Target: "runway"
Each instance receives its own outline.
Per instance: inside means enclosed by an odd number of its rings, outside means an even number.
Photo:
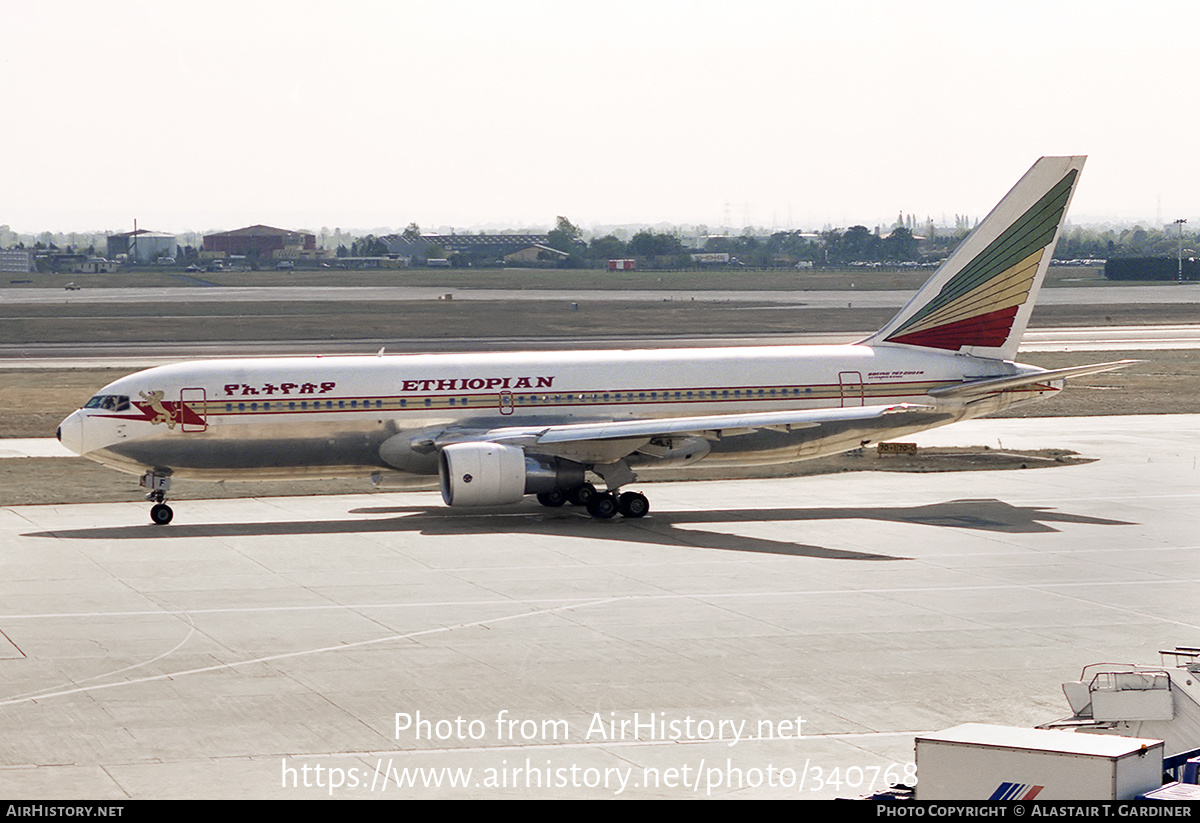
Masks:
[[[1200,414],[970,421],[914,437],[920,444],[1074,449],[1095,463],[1029,470],[910,474],[859,472],[796,479],[646,485],[653,512],[645,520],[601,522],[532,504],[475,515],[446,510],[435,495],[403,494],[181,502],[171,527],[145,526],[145,503],[0,508],[0,723],[0,784],[8,798],[766,797],[815,798],[853,796],[912,775],[913,735],[970,721],[1029,727],[1067,713],[1059,684],[1100,660],[1154,661],[1158,649],[1200,637],[1199,548],[1193,515],[1200,495]]]
[[[817,289],[761,290],[652,288],[625,289],[541,288],[498,289],[443,286],[238,286],[133,288],[129,287],[104,287],[67,291],[57,288],[0,289],[0,303],[11,305],[60,305],[174,303],[229,303],[430,301],[442,299],[490,301],[613,302],[666,302],[757,303],[833,308],[844,308],[849,303],[860,308],[900,308],[913,296],[914,289],[855,289],[852,283],[849,289]],[[1144,285],[1066,286],[1042,289],[1037,300],[1042,305],[1090,305],[1180,303],[1200,303],[1200,283],[1163,282]],[[872,279],[870,274],[864,274],[863,283]]]
[[[626,334],[603,337],[518,337],[433,340],[425,339],[393,339],[310,341],[247,341],[236,343],[83,343],[0,345],[0,369],[18,369],[127,367],[132,370],[191,359],[254,356],[330,355],[376,353],[382,348],[387,354],[444,352],[557,350],[825,344],[832,345],[859,342],[872,332],[866,331],[851,332],[732,336],[668,336],[646,337],[635,343]],[[1101,326],[1032,329],[1026,332],[1020,352],[1066,351],[1144,351],[1200,348],[1200,324]]]

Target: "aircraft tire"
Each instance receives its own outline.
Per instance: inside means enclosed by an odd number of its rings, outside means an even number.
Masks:
[[[640,518],[645,516],[648,512],[650,507],[648,500],[645,495],[639,492],[625,492],[620,495],[617,502],[619,511],[621,515],[627,518]]]
[[[537,494],[537,501],[544,506],[555,508],[563,506],[567,501],[567,495],[562,489],[556,489],[550,492],[541,493]]]
[[[173,518],[173,510],[167,505],[163,503],[158,503],[151,508],[150,516],[153,523],[157,525],[165,525],[170,523]]]
[[[590,483],[585,483],[567,493],[567,499],[572,505],[579,506],[588,506],[591,500],[599,494],[594,486]]]
[[[598,493],[586,504],[588,513],[593,517],[599,519],[612,519],[618,513],[618,505],[615,496],[609,493],[598,494]]]

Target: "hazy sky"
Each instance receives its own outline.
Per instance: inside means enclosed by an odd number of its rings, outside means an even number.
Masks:
[[[549,224],[561,213],[580,225],[635,222],[807,228],[891,221],[899,211],[951,222],[956,213],[982,217],[1039,155],[1090,154],[1071,218],[1076,223],[1186,218],[1200,227],[1197,72],[1200,2],[1014,1],[715,2],[516,0],[280,1],[0,0],[5,36],[0,55],[0,87],[6,91],[0,122],[0,222],[22,232],[141,228],[178,231],[265,224],[307,229]]]

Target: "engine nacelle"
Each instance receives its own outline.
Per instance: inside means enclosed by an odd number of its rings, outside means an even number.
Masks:
[[[525,493],[525,459],[523,448],[487,442],[475,442],[450,445],[441,450],[439,470],[443,500],[449,506],[481,506],[514,503],[520,501]]]
[[[555,457],[527,456],[521,447],[485,442],[452,444],[442,449],[439,460],[439,473],[443,499],[449,506],[485,506],[517,503],[526,494],[547,492],[557,489],[572,489],[584,484],[583,465]]]

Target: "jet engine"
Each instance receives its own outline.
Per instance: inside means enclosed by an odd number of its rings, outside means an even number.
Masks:
[[[581,464],[551,456],[527,455],[521,447],[488,442],[473,442],[449,445],[442,449],[439,461],[439,473],[443,499],[449,506],[487,506],[519,502],[525,494],[535,494],[579,487],[584,484],[584,468]]]

